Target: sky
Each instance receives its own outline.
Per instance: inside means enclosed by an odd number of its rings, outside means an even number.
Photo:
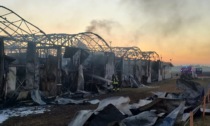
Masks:
[[[164,61],[169,62],[171,58],[172,64],[179,65],[186,65],[193,64],[210,65],[210,18],[209,14],[210,10],[210,0],[0,0],[0,4],[12,10],[28,21],[37,26],[46,33],[64,33],[71,34],[88,31],[94,32],[98,34],[113,46],[137,46],[143,51],[156,51]]]

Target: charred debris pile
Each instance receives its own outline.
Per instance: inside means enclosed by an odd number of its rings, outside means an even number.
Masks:
[[[130,100],[129,97],[113,97],[102,100],[99,103],[97,109],[93,110],[82,110],[77,113],[74,118],[70,121],[69,126],[85,125],[86,126],[99,126],[97,125],[104,126],[140,126],[138,125],[145,126],[164,126],[185,125],[188,123],[190,116],[190,112],[197,116],[201,115],[200,109],[204,94],[204,88],[198,83],[183,77],[177,80],[177,87],[182,91],[179,93],[158,92],[154,92],[154,96],[143,99],[140,99],[138,103],[129,104]]]

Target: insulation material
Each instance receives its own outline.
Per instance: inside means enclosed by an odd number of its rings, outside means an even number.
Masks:
[[[106,57],[107,55],[106,59],[107,57],[107,62],[105,66],[105,78],[111,80],[112,79],[112,75],[113,75],[115,71],[114,70],[114,54],[112,53],[107,53]]]
[[[75,54],[72,59],[73,61],[73,65],[78,67],[80,63],[81,50],[78,50]]]
[[[16,67],[9,67],[9,72],[7,76],[7,83],[6,81],[7,89],[7,93],[9,93],[13,91],[15,91],[16,87]]]
[[[69,76],[70,76],[71,80],[71,84],[70,82],[71,87],[70,88],[72,89],[69,89],[73,92],[74,92],[80,89],[80,87],[83,91],[84,90],[84,86],[83,82],[84,84],[83,70],[82,68],[84,67],[80,66],[81,62],[80,61],[81,54],[81,50],[77,49],[77,50],[74,55],[73,55],[71,59],[72,59],[72,68],[71,66],[70,71],[72,71]]]
[[[84,81],[83,70],[83,66],[81,65],[79,65],[78,76],[78,82],[77,87],[77,91],[80,90],[84,90]]]
[[[158,73],[158,81],[162,81],[162,76],[159,68]]]
[[[152,69],[150,64],[148,67],[148,74],[147,83],[151,83],[152,79],[151,81],[152,77],[152,71],[151,73]]]
[[[40,93],[40,91],[38,90],[31,90],[31,97],[34,102],[39,104],[40,105],[45,105],[46,104],[42,99]]]
[[[34,73],[35,75],[34,70],[35,67],[33,63],[27,63],[26,66],[26,89],[30,90],[33,89],[34,81]]]

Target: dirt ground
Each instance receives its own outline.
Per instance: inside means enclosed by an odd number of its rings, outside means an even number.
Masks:
[[[92,109],[90,110],[97,109],[95,108],[99,105],[53,105],[55,106],[50,106],[50,111],[46,112],[43,114],[29,115],[25,117],[13,117],[5,121],[2,125],[5,126],[65,126],[69,124],[71,120],[74,116],[77,111],[81,110],[85,110]],[[148,97],[152,95],[151,91],[161,91],[174,92],[178,92],[180,91],[176,89],[176,79],[172,79],[170,80],[166,80],[152,84],[150,84],[151,88],[145,88],[147,87],[139,88],[123,88],[121,91],[107,94],[105,94],[93,97],[93,99],[103,99],[108,97],[117,96],[129,96],[131,100],[130,104],[131,103],[138,102],[139,100],[140,99]],[[205,87],[207,86],[206,85],[210,84],[210,79],[204,78],[206,79],[197,79],[196,81],[203,85]],[[210,120],[210,117],[206,117],[209,118]]]

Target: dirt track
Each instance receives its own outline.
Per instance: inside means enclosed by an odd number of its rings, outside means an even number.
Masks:
[[[94,109],[98,106],[96,105],[58,105],[56,106],[50,106],[51,110],[48,112],[43,113],[45,114],[30,115],[26,117],[13,117],[4,122],[2,125],[7,126],[56,126],[64,126],[68,125],[71,120],[77,111],[81,110]],[[152,95],[151,91],[161,91],[174,92],[178,92],[180,91],[176,89],[176,80],[175,79],[171,80],[167,80],[160,82],[152,84],[150,85],[154,88],[137,88],[139,89],[133,88],[127,88],[123,89],[119,92],[111,93],[98,96],[97,96],[92,99],[103,99],[108,97],[117,96],[129,96],[131,100],[131,103],[138,102],[138,100]],[[202,79],[204,80],[198,79],[200,80],[195,80],[199,82],[204,86],[210,83],[210,79]]]

